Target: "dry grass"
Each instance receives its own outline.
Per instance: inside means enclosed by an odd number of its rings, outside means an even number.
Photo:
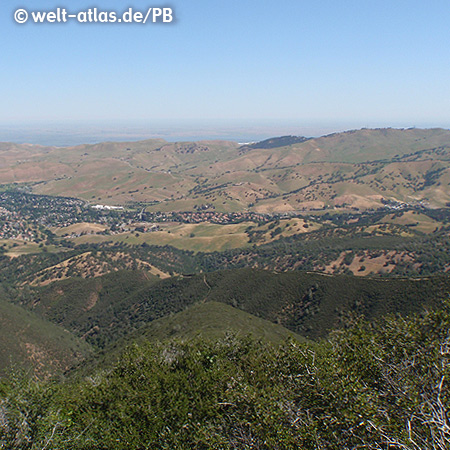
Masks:
[[[67,235],[84,233],[87,234],[94,234],[102,232],[107,228],[103,225],[95,223],[88,223],[84,222],[82,223],[78,223],[74,224],[64,227],[52,228],[51,231],[58,236],[63,236]]]
[[[384,251],[375,256],[370,252],[366,250],[359,254],[354,256],[350,264],[346,265],[344,262],[345,256],[351,252],[346,251],[342,252],[337,259],[325,266],[324,272],[330,274],[337,272],[341,272],[346,268],[350,270],[355,276],[366,276],[372,274],[391,273],[399,262],[413,262],[413,257],[406,252],[388,251]]]

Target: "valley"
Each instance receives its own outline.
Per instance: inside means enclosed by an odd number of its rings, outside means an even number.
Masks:
[[[376,415],[380,427],[400,442],[407,442],[404,418],[389,399],[396,398],[422,422],[415,425],[420,439],[429,439],[436,429],[425,424],[427,407],[434,408],[436,378],[447,376],[448,306],[450,291],[450,131],[442,129],[363,129],[314,138],[287,136],[244,145],[221,141],[171,143],[161,140],[104,143],[64,148],[0,143],[0,419],[7,417],[6,432],[0,431],[0,446],[21,435],[17,448],[35,448],[33,442],[45,447],[50,432],[52,448],[88,448],[102,436],[103,448],[140,448],[135,424],[147,422],[149,448],[257,448],[275,448],[281,438],[288,448],[312,448],[310,426],[319,426],[315,440],[328,449],[328,442],[340,442],[341,448],[384,439],[384,431],[366,424]],[[409,398],[401,397],[403,376],[408,379]],[[357,430],[356,437],[336,435],[348,428]],[[239,438],[229,420],[239,422]],[[374,412],[388,410],[389,419]],[[172,423],[170,431],[162,427],[164,421]],[[33,441],[26,441],[26,433],[34,433]],[[302,408],[314,408],[311,417]],[[212,397],[202,400],[203,390]],[[113,402],[113,410],[101,406]]]

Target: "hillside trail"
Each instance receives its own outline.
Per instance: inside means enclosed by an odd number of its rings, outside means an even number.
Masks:
[[[208,288],[208,292],[206,296],[201,301],[201,303],[205,303],[210,294],[212,290],[211,286],[208,283],[206,278],[206,274],[204,274],[203,277],[203,281],[207,288]]]

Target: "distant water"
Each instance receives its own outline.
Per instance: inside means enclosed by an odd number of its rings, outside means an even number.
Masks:
[[[141,125],[135,126],[115,124],[99,125],[79,124],[73,125],[61,124],[0,125],[0,142],[26,143],[60,147],[111,141],[133,141],[160,138],[169,141],[228,140],[243,143],[254,142],[277,136],[289,135],[304,136],[318,136],[345,129],[337,127],[308,127],[291,124],[274,124],[227,125],[214,125],[210,124],[203,126],[186,124],[171,126],[166,124],[154,125]]]

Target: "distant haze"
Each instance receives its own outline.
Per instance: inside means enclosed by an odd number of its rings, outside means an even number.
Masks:
[[[167,121],[146,122],[142,121],[130,122],[43,122],[0,124],[0,142],[26,143],[51,146],[70,146],[82,144],[91,144],[108,141],[133,141],[160,138],[169,141],[227,140],[243,143],[255,142],[272,137],[290,135],[312,137],[317,137],[336,132],[367,127],[381,127],[408,128],[417,124],[347,123],[304,123],[292,121],[192,121]],[[446,128],[445,124],[426,124],[425,127],[432,127],[441,126]]]

